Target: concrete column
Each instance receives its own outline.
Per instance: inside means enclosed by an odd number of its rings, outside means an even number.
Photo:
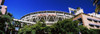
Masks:
[[[94,24],[94,28],[98,28],[95,26]]]
[[[3,0],[0,0],[0,6],[2,2],[2,1]]]
[[[2,14],[5,14],[6,12],[7,6],[1,5],[2,8],[1,9]]]
[[[94,23],[93,19],[92,22],[93,23]]]

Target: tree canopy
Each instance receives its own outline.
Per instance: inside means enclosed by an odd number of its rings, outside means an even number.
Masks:
[[[57,23],[55,23],[53,25],[50,26],[48,26],[44,23],[44,24],[42,22],[38,22],[35,25],[26,25],[22,28],[19,31],[18,34],[22,34],[23,32],[24,34],[78,34],[81,33],[81,34],[99,34],[100,31],[100,29],[88,29],[88,28],[82,25],[78,25],[79,21],[74,21],[72,19],[64,19],[64,20],[60,21],[57,22]],[[44,26],[45,25],[45,26]]]
[[[70,19],[66,19],[62,21],[59,21],[56,23],[50,26],[47,26],[47,25],[40,22],[36,22],[38,23],[34,25],[27,25],[22,28],[19,30],[19,34],[22,33],[26,32],[24,33],[29,32],[31,33],[32,31],[37,34],[41,34],[39,33],[44,34],[58,34],[62,33],[60,34],[72,33],[76,33],[77,34],[79,32],[78,25],[78,21],[73,21]],[[44,27],[44,25],[45,25],[45,26]]]

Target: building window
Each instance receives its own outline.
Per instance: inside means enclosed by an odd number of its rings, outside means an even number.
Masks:
[[[50,17],[49,20],[50,22],[54,22],[54,18],[52,17]]]
[[[100,21],[93,19],[87,18],[87,20],[92,21],[92,19],[95,23],[99,22],[100,24]]]
[[[29,21],[28,19],[27,21]]]
[[[59,21],[62,21],[62,18],[60,16]]]
[[[28,17],[25,18],[28,19]]]
[[[31,16],[34,17],[36,16]]]
[[[94,20],[93,21],[97,23],[99,21]]]
[[[34,17],[33,22],[36,22],[36,19]]]
[[[90,27],[94,27],[94,25],[90,24],[89,25]]]
[[[96,24],[96,28],[99,28],[100,26],[97,26]]]
[[[92,21],[92,19],[87,19],[90,21]]]
[[[39,21],[42,22],[47,18],[43,16],[41,16],[40,18],[39,16]]]
[[[100,26],[100,25],[93,24],[89,24],[90,27],[94,27],[99,28]]]

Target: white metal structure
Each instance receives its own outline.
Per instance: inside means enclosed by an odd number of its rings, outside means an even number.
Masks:
[[[68,7],[69,11],[70,15],[72,11],[76,11],[75,15],[77,15],[81,13],[85,13],[83,11],[83,9],[79,8],[81,9],[74,9],[69,7],[69,9]]]
[[[25,21],[17,19],[12,19],[15,21],[19,21],[20,22],[32,24],[36,24],[37,23],[26,21]]]
[[[59,20],[68,19],[73,17],[74,16],[70,15],[67,13],[59,11],[41,11],[32,13],[26,15],[21,18],[22,21],[26,21],[36,23],[38,21],[45,20],[46,24],[49,25],[50,25],[58,21]]]

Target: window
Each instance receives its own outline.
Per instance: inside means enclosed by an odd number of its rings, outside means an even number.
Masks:
[[[95,20],[93,21],[97,23],[97,21]]]
[[[54,21],[54,18],[52,17],[50,17],[49,21],[52,22]]]
[[[62,21],[62,18],[59,18],[59,21]]]
[[[87,18],[87,20],[92,21],[92,20],[97,23],[98,22],[100,22],[100,21],[93,19]]]
[[[90,24],[89,25],[90,27],[94,27],[94,25]]]
[[[27,21],[29,21],[28,19]]]
[[[25,18],[28,19],[28,17]]]
[[[86,20],[92,21],[92,19],[88,19]]]
[[[36,16],[31,16],[34,17]]]
[[[41,22],[45,21],[46,17],[42,16],[40,16],[39,19],[40,23]]]
[[[36,19],[33,19],[33,22],[36,22]]]
[[[96,25],[97,28],[100,28],[98,27],[100,26]]]

